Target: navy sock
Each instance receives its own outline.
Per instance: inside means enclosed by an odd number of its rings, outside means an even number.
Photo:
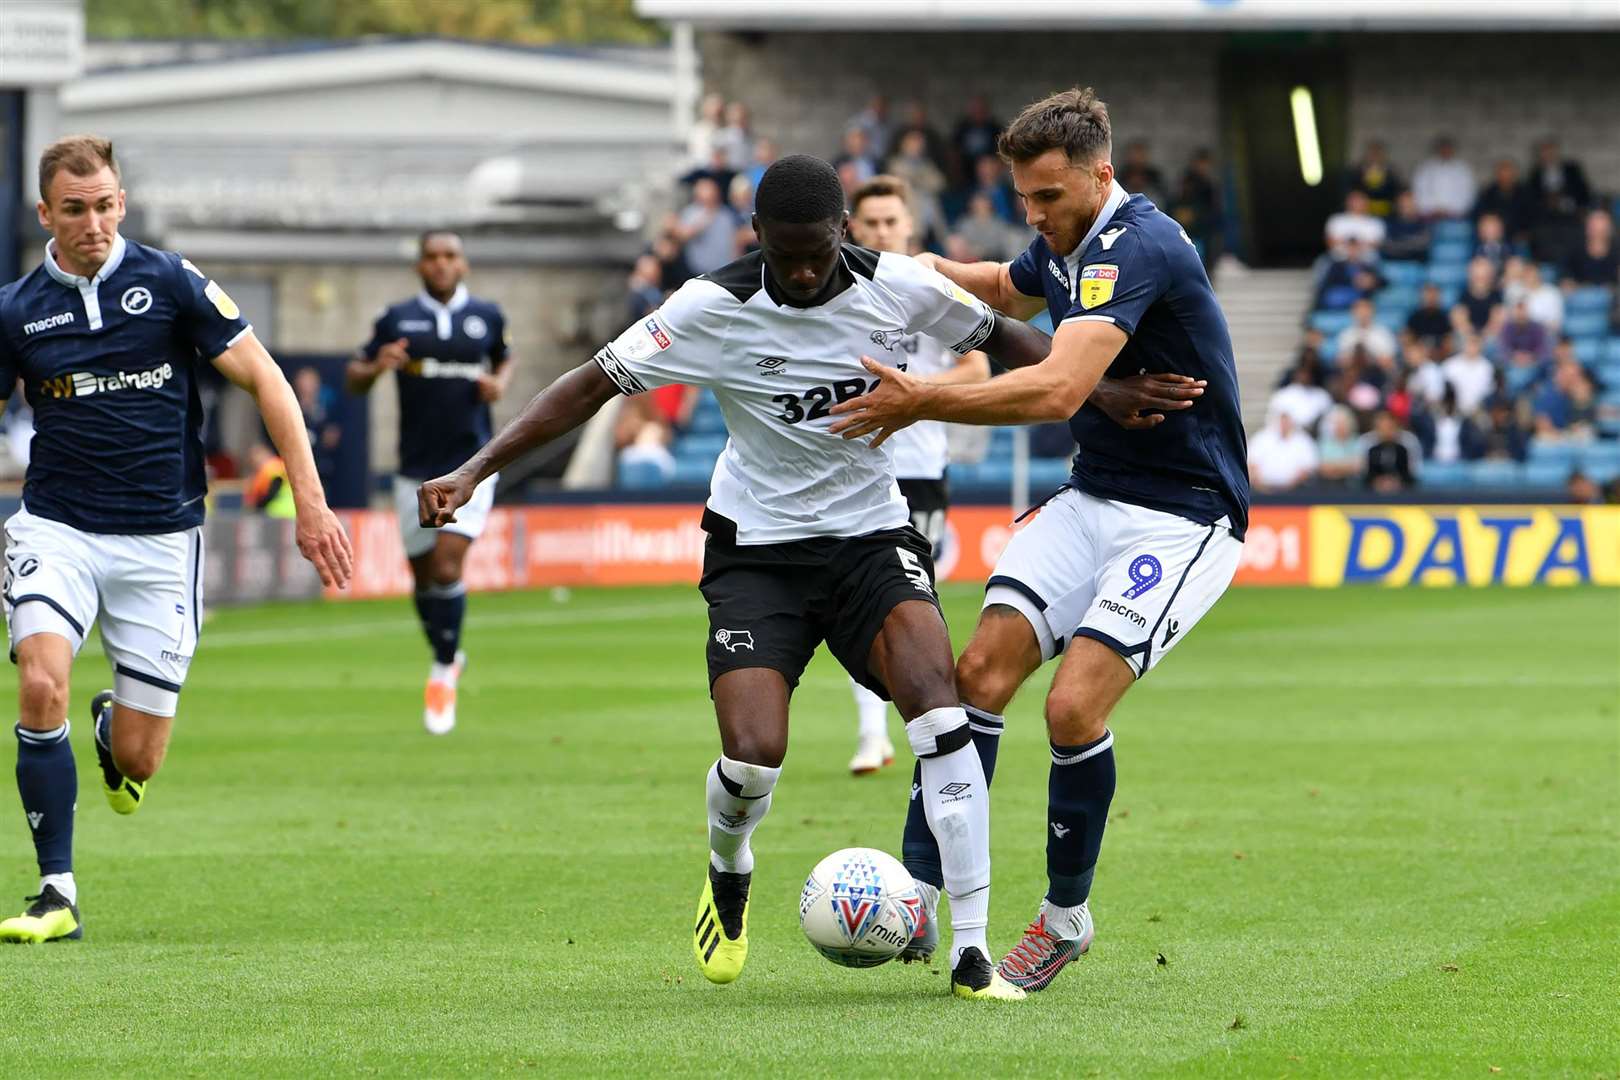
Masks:
[[[903,832],[902,847],[903,863],[915,879],[943,889],[943,875],[938,844],[926,821],[925,808],[920,796],[921,772],[920,762],[914,765],[912,792]],[[987,785],[993,780],[999,741],[1004,725],[1003,718],[964,704],[969,720],[971,738],[979,756]]]
[[[65,721],[58,729],[41,733],[17,726],[18,750],[16,773],[21,801],[31,829],[41,875],[72,871],[72,843],[77,794],[76,762],[68,736],[70,725]]]
[[[1106,730],[1102,738],[1081,746],[1052,745],[1052,762],[1049,775],[1049,828],[1047,840],[1048,900],[1054,905],[1067,907],[1082,904],[1089,895],[1116,780],[1112,733]]]
[[[466,591],[463,583],[458,581],[451,584],[430,586],[414,594],[415,605],[436,661],[443,664],[454,663],[459,646],[462,625],[466,609]]]

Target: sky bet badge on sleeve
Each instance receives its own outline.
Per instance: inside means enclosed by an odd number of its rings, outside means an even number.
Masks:
[[[1084,267],[1080,272],[1079,299],[1082,307],[1089,309],[1102,305],[1112,299],[1118,275],[1118,266],[1113,264],[1095,264]]]

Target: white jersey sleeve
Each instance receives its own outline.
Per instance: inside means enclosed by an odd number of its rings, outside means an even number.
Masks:
[[[634,395],[669,384],[711,386],[721,354],[726,318],[715,309],[730,299],[724,290],[706,281],[693,279],[676,291],[656,310],[635,323],[592,357],[625,395]]]
[[[880,261],[879,272],[881,281],[902,303],[905,312],[907,332],[926,335],[942,343],[959,356],[979,348],[990,335],[995,325],[995,314],[988,306],[944,276],[909,257],[885,254]]]

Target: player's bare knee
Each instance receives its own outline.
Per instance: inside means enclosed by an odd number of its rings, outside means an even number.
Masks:
[[[155,775],[161,766],[165,753],[163,746],[144,744],[133,748],[115,747],[114,759],[120,773],[130,780],[139,783],[147,781]]]
[[[786,748],[786,735],[762,732],[734,731],[722,736],[722,751],[726,757],[736,761],[773,768],[780,768],[785,760]]]
[[[25,662],[20,666],[18,675],[19,695],[19,720],[24,728],[34,730],[51,730],[60,725],[67,715],[69,688],[69,680],[46,664]]]
[[[1096,697],[1077,687],[1054,687],[1048,694],[1045,705],[1045,716],[1048,733],[1052,742],[1065,746],[1083,745],[1102,737],[1107,727],[1108,710],[1100,705]]]
[[[988,712],[998,714],[1003,712],[1023,680],[1022,673],[1011,669],[989,649],[970,645],[957,661],[955,674],[958,691],[961,701]]]
[[[431,558],[428,568],[428,584],[441,587],[457,584],[462,578],[462,557],[460,552],[436,551]]]

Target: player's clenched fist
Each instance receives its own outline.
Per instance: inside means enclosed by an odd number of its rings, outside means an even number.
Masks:
[[[418,488],[419,524],[426,528],[438,528],[455,521],[455,511],[469,501],[477,485],[475,479],[458,471],[426,482]]]
[[[408,339],[402,337],[396,340],[383,344],[377,351],[376,362],[381,369],[388,370],[398,370],[404,367],[409,360],[408,345]]]

